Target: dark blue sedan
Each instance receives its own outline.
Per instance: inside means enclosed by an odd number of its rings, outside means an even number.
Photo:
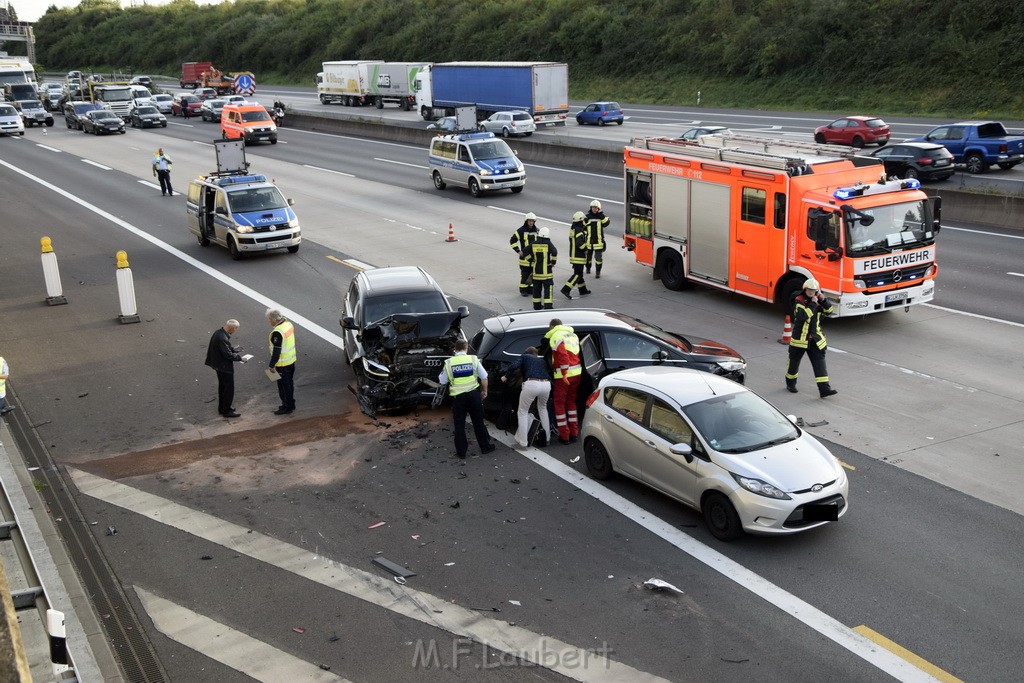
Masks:
[[[622,125],[624,118],[624,113],[618,102],[597,102],[589,104],[582,110],[576,114],[576,120],[578,124],[595,124],[601,126],[611,123]]]

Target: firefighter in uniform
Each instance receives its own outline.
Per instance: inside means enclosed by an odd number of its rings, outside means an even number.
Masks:
[[[789,362],[785,378],[788,391],[797,393],[797,382],[799,366],[804,353],[808,355],[814,372],[819,393],[822,399],[839,393],[830,386],[825,357],[827,348],[827,341],[821,329],[821,316],[831,314],[834,309],[833,304],[821,294],[819,284],[815,279],[809,279],[805,281],[802,293],[795,298],[793,308],[793,333],[789,348]]]
[[[590,290],[587,288],[584,277],[584,269],[589,252],[590,245],[589,240],[589,232],[584,222],[585,216],[583,212],[577,211],[574,215],[570,230],[569,240],[570,252],[570,262],[573,272],[569,279],[560,291],[567,299],[572,299],[571,292],[573,288],[577,287],[581,296],[591,294]]]
[[[600,280],[603,263],[603,253],[606,249],[604,234],[605,228],[610,224],[610,219],[603,213],[600,201],[595,199],[591,202],[589,211],[586,215],[585,221],[588,231],[589,246],[586,258],[586,273],[590,275],[592,262],[596,269],[595,277]]]
[[[536,215],[531,212],[525,215],[524,222],[512,235],[509,242],[512,249],[519,256],[520,279],[519,292],[521,296],[526,297],[531,296],[531,287],[530,280],[532,272],[531,263],[528,259],[530,251],[530,246],[537,235],[536,220]]]
[[[551,320],[545,338],[551,351],[554,383],[553,392],[555,420],[560,442],[565,445],[577,441],[579,432],[578,415],[578,391],[582,369],[580,361],[580,342],[572,327],[563,324],[558,318]]]
[[[496,447],[491,441],[484,419],[483,400],[487,395],[488,374],[476,356],[468,355],[468,343],[464,340],[458,340],[454,347],[455,355],[446,360],[438,379],[441,384],[449,386],[449,393],[452,398],[454,435],[457,458],[466,459],[468,444],[465,432],[465,421],[468,413],[472,421],[477,442],[483,455],[494,451]]]
[[[537,236],[531,243],[527,259],[530,264],[533,283],[532,296],[534,310],[553,309],[553,297],[552,293],[553,281],[553,270],[557,257],[557,248],[551,243],[549,228],[543,227],[537,231]]]

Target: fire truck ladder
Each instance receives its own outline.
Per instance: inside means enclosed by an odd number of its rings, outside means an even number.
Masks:
[[[798,175],[810,172],[810,165],[843,158],[852,159],[856,154],[854,150],[835,145],[825,145],[812,142],[790,141],[766,137],[738,134],[714,134],[701,137],[698,143],[671,138],[634,138],[631,146],[652,150],[785,171],[793,175]]]

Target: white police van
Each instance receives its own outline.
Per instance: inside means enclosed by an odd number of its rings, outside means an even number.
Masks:
[[[429,168],[435,187],[442,191],[448,183],[466,187],[475,198],[484,192],[508,189],[515,193],[521,193],[526,183],[526,169],[505,141],[497,138],[493,133],[486,132],[437,136],[432,139],[429,152]]]
[[[248,173],[248,164],[245,160],[244,142],[240,140],[219,140],[214,143],[217,154],[218,170],[205,176],[200,176],[189,183],[186,206],[188,226],[201,246],[207,246],[212,242],[227,248],[235,260],[240,259],[244,253],[286,249],[291,253],[297,253],[301,240],[299,222],[292,208],[293,200],[285,198],[279,188],[264,175]]]

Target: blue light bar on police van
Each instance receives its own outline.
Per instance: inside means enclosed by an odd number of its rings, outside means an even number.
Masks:
[[[475,132],[477,133],[462,134],[457,136],[459,140],[465,141],[466,140],[476,139],[491,138],[495,137],[494,133],[490,132]]]
[[[211,179],[211,182],[218,185],[223,186],[235,184],[241,184],[259,182],[267,182],[267,176],[260,174],[256,174],[254,175],[236,175],[219,177]]]
[[[865,185],[860,183],[854,186],[845,187],[837,189],[834,193],[834,198],[841,200],[846,200],[854,197],[863,196],[893,192],[911,189],[920,189],[921,185],[920,181],[916,179],[907,179],[905,180],[898,180],[887,183],[881,183]]]

